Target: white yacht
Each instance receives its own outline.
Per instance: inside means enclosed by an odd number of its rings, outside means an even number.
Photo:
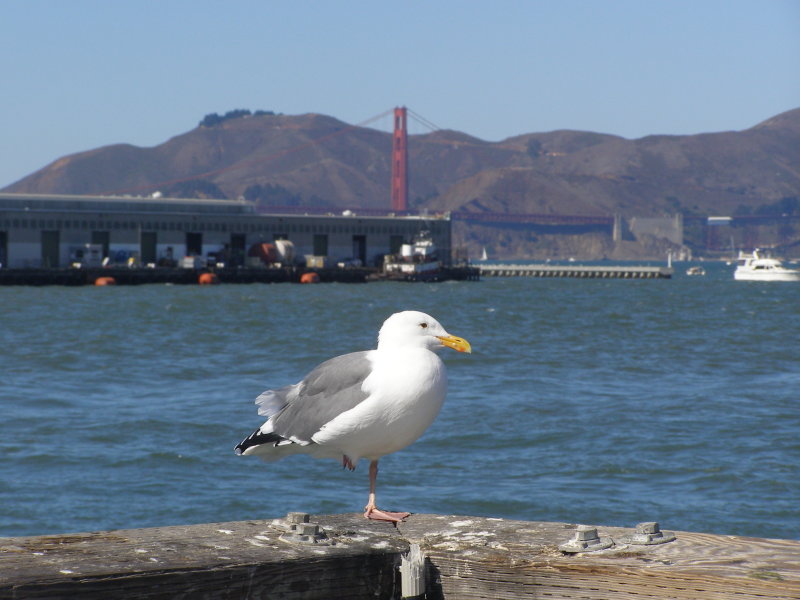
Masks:
[[[784,267],[780,260],[770,257],[761,255],[762,250],[756,249],[749,256],[740,251],[736,269],[734,272],[734,279],[748,281],[800,281],[800,270],[795,270]]]

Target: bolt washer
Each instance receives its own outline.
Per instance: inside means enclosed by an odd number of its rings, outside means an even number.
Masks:
[[[615,544],[611,537],[600,537],[595,527],[579,525],[572,540],[558,547],[559,550],[566,553],[572,553],[593,552],[610,548]]]
[[[291,543],[329,545],[334,545],[334,542],[328,538],[323,528],[317,524],[309,522],[311,517],[307,513],[291,512],[283,519],[277,519],[272,522],[273,527],[280,529],[283,533],[279,536],[279,540]]]

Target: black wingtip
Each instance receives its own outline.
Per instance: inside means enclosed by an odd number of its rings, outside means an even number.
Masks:
[[[235,455],[243,455],[246,450],[252,447],[267,444],[271,444],[277,446],[279,442],[286,440],[274,433],[262,433],[260,429],[255,431],[249,436],[237,445],[234,449]]]

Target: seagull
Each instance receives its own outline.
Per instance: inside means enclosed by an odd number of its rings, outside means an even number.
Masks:
[[[446,368],[436,352],[445,347],[471,354],[471,346],[465,339],[449,334],[436,319],[419,311],[402,311],[389,316],[379,330],[377,349],[340,355],[323,362],[296,384],[266,391],[256,398],[258,414],[268,418],[264,424],[235,447],[236,455],[255,455],[267,461],[274,461],[289,455],[304,453],[316,458],[340,458],[342,466],[352,471],[362,457],[369,460],[369,496],[364,515],[369,519],[398,523],[408,517],[411,513],[379,510],[376,505],[376,484],[379,458],[404,448],[416,441],[432,423],[442,407],[447,391]]]

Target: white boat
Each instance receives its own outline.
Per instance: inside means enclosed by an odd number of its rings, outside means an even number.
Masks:
[[[736,269],[734,272],[734,279],[742,281],[800,281],[800,270],[795,270],[787,268],[776,258],[761,255],[762,250],[756,249],[749,256],[740,251]]]
[[[399,255],[386,255],[384,262],[384,275],[390,279],[399,279],[409,281],[418,281],[437,280],[440,274],[441,264],[437,256],[437,249],[427,230],[418,234],[410,244],[403,244]]]
[[[686,274],[690,276],[702,276],[706,275],[705,269],[701,266],[693,266],[686,270]]]

